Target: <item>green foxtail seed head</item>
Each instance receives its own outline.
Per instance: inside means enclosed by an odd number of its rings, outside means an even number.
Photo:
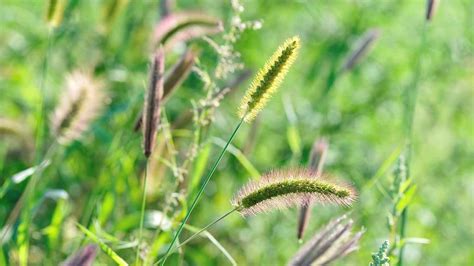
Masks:
[[[239,116],[247,122],[251,122],[256,116],[279,86],[283,80],[289,68],[293,63],[297,56],[300,45],[300,38],[296,36],[285,41],[271,57],[257,74],[243,98],[238,112]]]
[[[247,184],[237,193],[232,202],[233,205],[244,215],[256,214],[261,212],[265,212],[277,208],[285,208],[291,206],[309,204],[313,202],[325,203],[326,202],[348,206],[355,200],[356,194],[352,187],[317,176],[315,172],[304,169],[298,169],[294,170],[274,171],[263,176],[260,180]]]

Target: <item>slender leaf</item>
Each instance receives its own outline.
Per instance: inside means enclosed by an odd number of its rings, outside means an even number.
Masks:
[[[103,252],[107,254],[117,265],[124,266],[125,266],[129,264],[116,253],[106,244],[102,241],[93,233],[83,226],[79,224],[76,224],[79,229],[91,240],[99,246]]]

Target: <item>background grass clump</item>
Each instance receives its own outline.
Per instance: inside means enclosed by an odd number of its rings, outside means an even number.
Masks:
[[[232,196],[243,185],[268,170],[307,166],[314,140],[325,138],[330,143],[323,171],[347,181],[359,192],[350,214],[356,228],[365,227],[357,252],[337,261],[335,265],[367,265],[386,239],[390,244],[386,252],[391,264],[399,263],[399,247],[404,244],[403,264],[408,265],[469,265],[474,259],[471,249],[474,238],[473,212],[474,174],[474,51],[473,2],[465,0],[440,1],[430,23],[425,22],[426,1],[241,1],[181,0],[171,5],[170,14],[202,10],[210,23],[198,23],[206,34],[185,42],[163,43],[166,56],[165,71],[170,70],[188,48],[198,55],[191,73],[163,104],[154,155],[147,161],[143,155],[141,134],[133,129],[146,92],[151,55],[159,45],[153,38],[156,24],[164,17],[160,1],[88,1],[70,0],[58,1],[63,14],[48,20],[48,1],[2,0],[0,14],[0,229],[1,238],[0,264],[57,265],[91,242],[99,246],[95,264],[106,265],[122,260],[132,264],[137,252],[147,266],[162,257],[199,188],[201,177],[207,173],[239,118],[236,111],[252,77],[286,38],[297,35],[302,39],[299,55],[281,86],[252,123],[243,125],[223,158],[183,231],[183,236],[189,236],[230,209]],[[193,265],[228,265],[233,259],[240,265],[282,265],[288,262],[301,246],[296,236],[298,207],[248,218],[232,215],[209,229],[208,233],[185,244],[180,255],[172,254],[167,261],[171,266],[182,260]],[[64,91],[68,74],[77,70],[87,72],[100,82],[107,96],[97,117],[80,137],[66,145],[56,145],[47,163],[40,164],[55,141],[49,120]],[[332,219],[348,212],[342,207],[316,205],[311,206],[312,214],[303,241],[307,240]],[[348,70],[342,68],[365,34],[375,29],[378,35],[369,52]],[[406,92],[415,87],[418,91],[410,140],[411,152],[407,155]],[[8,221],[32,178],[37,179],[28,202],[13,222]],[[143,241],[139,241],[143,183],[145,166],[148,170]],[[403,239],[399,238],[403,211],[408,205]],[[18,175],[21,171],[42,164],[37,169]],[[408,177],[400,174],[402,167],[408,167]]]

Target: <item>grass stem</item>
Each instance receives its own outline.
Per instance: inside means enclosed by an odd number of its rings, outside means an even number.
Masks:
[[[228,140],[226,144],[222,150],[217,159],[214,163],[210,171],[204,180],[204,182],[201,186],[188,211],[185,217],[181,223],[172,241],[164,255],[164,258],[160,265],[164,265],[167,257],[173,247],[174,244],[178,238],[188,220],[190,216],[201,196],[210,179],[216,170],[225,153],[225,152],[237,133],[245,119],[246,115],[243,115],[241,119],[235,128]]]
[[[410,85],[406,89],[404,102],[405,102],[404,125],[405,130],[406,148],[407,176],[411,177],[410,165],[411,165],[413,134],[413,123],[415,115],[416,106],[418,94],[418,87],[421,75],[421,62],[424,52],[427,48],[426,43],[427,22],[425,21],[423,26],[420,46],[417,55],[418,55],[415,64],[415,71],[413,80]],[[408,212],[408,206],[402,210],[399,231],[400,240],[403,240],[406,232]],[[403,244],[400,248],[398,256],[398,266],[403,266],[404,246]]]
[[[193,239],[198,236],[211,227],[217,223],[224,219],[231,214],[235,212],[238,208],[233,208],[233,209],[227,212],[226,213],[207,225],[178,245],[176,248],[177,249],[181,248],[183,246],[189,242]],[[165,256],[156,263],[159,263],[165,260],[167,256],[168,256],[173,252],[169,252],[171,253]]]
[[[143,235],[144,218],[145,214],[146,200],[147,183],[148,173],[148,161],[149,159],[147,158],[145,166],[145,171],[144,182],[142,190],[142,195],[141,212],[140,219],[139,238],[138,236],[139,241],[137,246],[137,250],[135,264],[138,265],[140,249],[140,245],[142,241]]]

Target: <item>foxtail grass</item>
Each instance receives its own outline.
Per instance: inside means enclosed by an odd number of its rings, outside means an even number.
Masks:
[[[242,110],[242,104],[240,110],[240,120],[227,141],[213,165],[210,171],[204,179],[202,184],[196,196],[192,202],[186,215],[180,225],[164,255],[161,265],[165,263],[168,255],[176,242],[191,214],[197,204],[212,176],[216,170],[226,151],[236,135],[245,120],[248,122],[252,121],[248,115],[251,110],[255,116],[257,112],[256,105],[261,109],[264,105],[263,103],[267,101],[269,95],[268,91],[274,91],[279,86],[288,70],[289,67],[296,57],[297,51],[300,45],[300,41],[298,37],[293,37],[286,41],[277,51],[269,61],[270,63],[263,68],[259,73],[252,84],[259,84],[262,86],[251,86],[247,93],[247,100],[242,100],[245,110]]]
[[[88,74],[81,72],[74,72],[66,77],[66,89],[61,97],[59,102],[51,118],[51,127],[53,135],[58,139],[58,142],[65,145],[80,138],[83,133],[89,128],[92,122],[98,115],[105,104],[105,95],[102,84],[94,79]]]
[[[314,177],[315,173],[308,169],[297,169],[295,170],[287,170],[275,171],[265,174],[257,181],[250,182],[238,191],[232,201],[233,208],[206,226],[178,245],[176,249],[183,246],[202,233],[236,211],[245,216],[254,215],[274,210],[311,202],[327,203],[331,203],[348,206],[355,200],[356,194],[353,188],[347,185],[321,179],[316,180]],[[340,245],[340,250],[350,252],[360,236],[356,236],[353,241],[349,241]],[[168,252],[157,262],[163,264],[169,254]],[[349,227],[352,226],[352,221],[349,221]],[[331,255],[326,259],[332,259]]]
[[[51,161],[56,151],[59,144],[66,145],[80,137],[82,133],[88,129],[94,118],[96,118],[101,107],[104,105],[105,93],[103,93],[101,85],[90,76],[80,72],[75,72],[67,77],[66,82],[65,90],[52,116],[50,125],[54,138],[53,142],[44,154],[43,161]],[[20,265],[26,265],[28,260],[28,249],[31,212],[34,196],[38,181],[43,171],[43,168],[37,168],[34,172],[24,191],[15,205],[6,223],[6,228],[10,227],[21,213],[21,222],[18,228],[18,241],[20,257]],[[41,107],[39,123],[37,135],[37,156],[36,160],[40,160],[39,156],[42,148],[42,144],[38,143],[42,138],[43,124],[42,126],[43,108],[41,102]],[[2,242],[5,238],[9,230],[4,230],[2,237]]]
[[[289,69],[296,59],[300,46],[300,40],[298,36],[295,36],[285,41],[270,58],[265,64],[263,68],[258,72],[242,100],[238,112],[239,116],[247,122],[251,122],[263,108],[273,94],[281,84]]]
[[[161,47],[158,52],[154,55],[149,81],[149,85],[145,101],[143,116],[142,120],[143,122],[143,147],[144,153],[147,158],[150,156],[156,140],[156,133],[159,123],[161,108],[161,103],[163,96],[163,85],[164,63],[164,53]]]
[[[161,46],[154,56],[152,61],[149,79],[149,85],[146,97],[145,98],[144,109],[142,121],[143,121],[143,148],[144,154],[147,159],[144,176],[140,217],[139,238],[139,243],[137,247],[136,260],[136,264],[138,264],[140,250],[140,246],[143,236],[143,228],[146,203],[146,196],[148,173],[148,164],[149,158],[153,151],[155,145],[157,129],[160,122],[161,102],[163,97],[164,75],[164,63],[165,57],[163,48]]]
[[[162,105],[168,100],[171,95],[180,85],[188,76],[196,60],[198,53],[195,49],[188,49],[182,56],[181,58],[173,67],[169,72],[165,74],[163,88],[163,95],[160,100]],[[134,126],[134,130],[137,131],[142,128],[143,110],[139,115],[136,121]]]
[[[321,177],[317,179],[315,173],[306,169],[296,169],[294,170],[273,171],[263,176],[260,180],[251,182],[246,185],[237,193],[232,201],[233,206],[236,207],[239,212],[245,216],[252,215],[277,209],[287,208],[291,206],[306,205],[312,202],[325,203],[329,203],[346,206],[350,206],[356,200],[356,194],[354,189],[350,185],[335,182]]]

